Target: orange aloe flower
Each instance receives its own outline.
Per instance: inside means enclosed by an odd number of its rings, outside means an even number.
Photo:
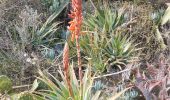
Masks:
[[[81,27],[83,15],[82,17],[82,0],[71,0],[72,4],[72,7],[71,14],[69,14],[69,17],[72,18],[72,21],[69,22],[70,26],[67,28],[70,30],[71,34],[71,39],[73,42],[75,38],[76,40],[77,55],[78,61],[79,75],[80,83],[80,87],[81,93],[80,93],[82,97],[82,87],[83,89],[82,75],[81,60],[80,48],[79,39]]]
[[[71,32],[71,38],[72,42],[74,39],[79,37],[80,36],[80,32],[82,21],[82,17],[83,19],[82,14],[82,0],[73,0],[71,1],[72,3],[72,10],[70,15],[69,13],[69,17],[72,18],[72,21],[69,22],[70,26],[68,28]]]
[[[69,91],[70,96],[73,96],[73,94],[70,80],[69,75],[69,47],[67,42],[66,42],[64,47],[63,54],[63,60],[64,72],[66,79]]]

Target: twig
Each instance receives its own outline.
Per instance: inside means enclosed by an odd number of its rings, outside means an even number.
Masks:
[[[31,84],[27,85],[23,85],[19,86],[14,86],[11,88],[15,89],[27,87],[29,87],[33,85]]]
[[[119,74],[124,72],[129,71],[138,67],[134,67],[132,68],[123,70],[118,72],[107,74],[100,76],[94,77],[94,79],[96,79],[106,77]]]
[[[91,1],[93,0],[90,0],[91,3],[95,10],[96,9],[97,9],[93,2]]]

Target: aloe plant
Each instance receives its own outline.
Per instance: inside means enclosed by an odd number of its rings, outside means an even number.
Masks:
[[[128,36],[124,36],[121,34],[112,35],[111,38],[107,38],[103,36],[104,35],[97,32],[93,32],[92,34],[84,35],[82,38],[81,36],[80,45],[82,49],[82,53],[89,58],[93,59],[92,60],[92,65],[94,70],[92,71],[99,71],[100,73],[104,71],[111,66],[116,66],[120,68],[121,69],[127,64],[134,60],[136,60],[138,59],[138,55],[137,51],[141,49],[142,48],[137,48],[137,45],[139,44],[134,44],[133,40],[129,37]]]
[[[78,100],[98,100],[98,99],[100,92],[101,91],[96,92],[96,94],[91,94],[91,92],[93,81],[93,76],[92,78],[89,74],[89,69],[86,69],[83,79],[83,94],[81,98],[80,91],[80,87],[79,80],[76,78],[75,73],[73,69],[73,63],[70,67],[69,76],[70,74],[70,81],[73,92],[73,96],[71,96],[69,95],[69,91],[67,81],[65,77],[65,76],[61,70],[59,72],[62,78],[62,81],[60,81],[54,77],[54,76],[49,73],[46,74],[52,78],[47,77],[42,71],[39,71],[40,77],[38,77],[38,81],[39,80],[44,83],[45,83],[46,86],[48,86],[48,89],[41,89],[34,92],[34,93],[43,97],[50,100],[65,100],[69,99]]]
[[[111,38],[107,43],[104,49],[104,52],[103,50],[105,57],[106,55],[107,61],[109,63],[106,63],[110,65],[108,66],[116,66],[120,68],[121,70],[123,66],[127,66],[125,65],[127,64],[131,61],[135,60],[139,57],[135,55],[137,54],[137,52],[139,49],[138,50],[136,46],[138,45],[134,45],[133,41],[129,39],[131,38],[129,36],[129,38],[126,36],[121,36],[121,34],[116,34],[115,36],[111,37]]]
[[[124,10],[126,9],[122,8],[121,9],[112,11],[111,8],[110,8],[105,5],[103,8],[99,7],[98,6],[95,10],[95,14],[87,14],[87,15],[84,21],[84,27],[89,29],[91,31],[97,30],[97,31],[105,33],[111,33],[113,31],[125,21],[124,14]]]
[[[134,45],[132,41],[130,41],[130,38],[117,36],[115,34],[117,29],[123,24],[125,20],[124,13],[125,8],[122,8],[118,10],[111,10],[106,4],[103,8],[101,7],[96,7],[95,10],[95,14],[87,14],[83,23],[83,29],[88,29],[88,31],[83,31],[86,32],[87,32],[88,35],[83,36],[80,41],[80,45],[82,49],[82,53],[84,53],[86,57],[92,58],[92,65],[96,71],[102,72],[107,68],[105,67],[110,66],[111,63],[117,66],[124,64],[122,65],[124,65],[128,63],[131,58],[135,58],[132,54],[137,51],[135,51],[135,47],[132,46]],[[108,63],[109,61],[109,65]]]
[[[66,7],[62,5],[64,5],[69,3],[69,0],[41,0],[42,4],[48,7],[51,12],[55,12],[57,10],[61,8],[63,9]]]
[[[66,0],[63,4],[63,2],[59,5],[61,6],[51,14],[46,21],[47,22],[42,23],[42,25],[39,24],[40,15],[36,12],[38,11],[32,9],[27,6],[26,5],[26,9],[23,9],[23,10],[19,16],[21,20],[20,23],[18,20],[18,24],[15,25],[14,33],[16,30],[18,34],[15,36],[13,36],[13,41],[15,37],[15,39],[17,45],[21,45],[22,46],[18,47],[24,51],[26,47],[27,48],[30,50],[31,50],[35,47],[43,53],[46,57],[53,58],[54,58],[54,48],[51,48],[55,46],[56,42],[58,43],[62,41],[61,35],[59,31],[58,33],[59,27],[59,25],[63,22],[54,22],[54,21],[68,4],[69,3],[68,1],[70,0]],[[50,57],[49,56],[50,54]]]
[[[41,50],[43,54],[44,55],[51,58],[52,59],[54,59],[54,49],[50,48],[49,49],[50,44],[54,43],[55,42],[60,42],[63,40],[59,37],[59,33],[57,32],[58,28],[57,28],[59,24],[60,26],[61,22],[57,22],[53,23],[54,20],[57,16],[58,18],[58,16],[68,4],[69,3],[68,0],[67,0],[61,4],[59,8],[60,9],[55,10],[55,11],[46,21],[39,30],[37,30],[33,37],[34,37],[32,43],[33,45],[37,46],[41,46],[42,49]]]

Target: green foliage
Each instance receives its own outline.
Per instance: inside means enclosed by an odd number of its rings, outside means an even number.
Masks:
[[[104,67],[105,68],[104,66],[103,55],[102,56],[103,52],[102,52],[105,45],[107,41],[106,38],[105,38],[101,36],[96,32],[95,32],[91,34],[85,35],[82,37],[81,37],[80,41],[80,45],[84,54],[89,58],[91,58],[92,66],[93,70],[101,72],[104,71]]]
[[[33,44],[37,45],[41,45],[46,44],[53,42],[53,41],[58,39],[59,38],[55,38],[53,34],[56,34],[57,29],[56,27],[61,23],[55,22],[57,23],[52,23],[53,20],[60,14],[63,9],[61,8],[57,10],[46,20],[46,21],[38,31],[37,29],[37,33],[36,31],[33,41]],[[64,7],[67,5],[63,5]]]
[[[137,59],[137,51],[140,49],[136,47],[138,46],[133,44],[135,43],[131,40],[130,36],[128,39],[128,36],[122,36],[122,34],[117,34],[110,37],[112,38],[107,38],[102,34],[95,32],[94,33],[82,36],[80,41],[80,45],[82,49],[82,53],[86,56],[88,57],[86,58],[91,58],[93,69],[95,71],[103,72],[106,68],[107,67],[112,66],[116,66],[122,69],[121,67],[126,65],[127,64],[131,61]]]
[[[93,87],[94,91],[94,92],[104,89],[104,85],[101,81],[100,79],[99,81],[97,81],[95,82]]]
[[[63,9],[66,7],[63,8],[63,5],[67,4],[66,5],[69,3],[69,0],[41,0],[42,3],[47,7],[48,7],[51,12],[54,12],[58,9],[62,8]]]
[[[165,12],[162,10],[156,10],[153,14],[151,2],[163,1],[161,0],[149,0],[151,3],[146,0],[132,0],[127,2],[126,0],[116,2],[113,0],[101,0],[105,2],[109,1],[115,8],[111,8],[106,5],[100,5],[96,8],[93,4],[93,8],[87,6],[93,13],[88,13],[84,19],[82,33],[88,33],[81,36],[80,42],[82,58],[84,57],[82,66],[85,67],[88,60],[89,61],[93,72],[88,67],[85,71],[83,79],[83,89],[80,89],[80,84],[76,74],[78,72],[73,70],[73,65],[71,65],[69,72],[71,87],[73,95],[70,95],[69,91],[69,87],[63,71],[59,71],[60,75],[57,78],[47,72],[43,72],[39,71],[40,76],[34,82],[31,89],[20,93],[10,94],[12,89],[12,82],[7,76],[0,76],[0,99],[5,100],[9,99],[14,100],[65,100],[69,99],[74,100],[108,100],[106,99],[99,99],[102,89],[106,90],[110,92],[109,95],[115,92],[100,81],[93,82],[94,77],[91,77],[90,73],[97,72],[104,72],[105,70],[116,66],[116,68],[123,69],[132,61],[136,60],[138,54],[136,54],[138,50],[135,43],[143,43],[139,46],[141,47],[147,48],[141,52],[144,53],[145,61],[151,58],[155,60],[155,55],[158,56],[160,51],[164,53],[165,49],[169,49],[169,31],[163,30],[165,27],[169,29],[169,25],[167,25],[170,19],[170,9],[169,5]],[[11,4],[4,4],[2,0],[0,4],[1,12],[3,16],[0,17],[1,22],[0,29],[0,75],[5,74],[19,79],[20,83],[26,83],[28,78],[27,74],[32,75],[32,67],[36,68],[32,63],[27,63],[27,58],[34,59],[34,52],[39,55],[39,50],[42,55],[53,60],[55,57],[55,49],[60,47],[53,48],[62,41],[60,33],[58,30],[61,22],[55,22],[57,17],[63,12],[69,3],[69,0],[39,0],[30,0],[26,1],[18,0],[4,0],[8,2],[12,1]],[[136,79],[134,85],[141,91],[136,93],[136,89],[127,91],[129,88],[122,89],[122,92],[118,93],[109,99],[110,100],[121,99],[130,100],[134,97],[139,96],[138,93],[142,93],[145,98],[149,100],[152,98],[157,99],[168,99],[170,77],[169,68],[170,70],[169,62],[161,62],[155,66],[149,65],[144,72],[137,72]],[[44,24],[40,22],[44,20],[38,12],[43,12],[30,9],[27,5],[25,10],[21,5],[25,5],[25,3],[34,8],[40,9],[37,4],[43,3],[49,10],[51,15]],[[43,66],[51,71],[52,67],[43,63]],[[73,45],[72,49],[73,51],[71,55],[76,55],[76,50]],[[16,2],[22,2],[8,8],[6,7]],[[18,12],[22,9],[19,19],[16,18]],[[37,56],[37,62],[41,62],[41,57]],[[24,73],[26,69],[31,69],[28,73]],[[44,13],[42,15],[49,15],[49,11]],[[91,2],[91,0],[87,0],[83,3],[86,5],[88,1]],[[120,7],[125,4],[126,10]],[[107,85],[110,85],[110,76],[107,83]],[[14,79],[14,83],[18,85],[18,81]],[[12,27],[7,25],[12,22]],[[152,19],[148,16],[152,13]],[[87,12],[83,9],[83,14]],[[111,76],[111,78],[115,78],[117,76]],[[59,53],[62,54],[62,49]],[[99,0],[92,0],[95,2]],[[15,10],[12,10],[14,6]],[[128,87],[126,83],[126,87]]]
[[[134,89],[130,89],[130,90],[125,92],[124,95],[124,99],[127,100],[132,100],[134,98],[138,97],[139,95],[138,91]]]
[[[57,28],[60,23],[61,25],[61,22],[53,22],[56,17],[60,14],[67,5],[69,3],[62,3],[60,7],[51,14],[53,15],[49,16],[49,17],[43,25],[40,25],[40,18],[39,20],[40,15],[38,15],[37,11],[32,9],[27,6],[26,7],[24,10],[22,10],[20,15],[19,16],[21,20],[19,23],[19,20],[17,25],[15,25],[15,28],[17,32],[19,37],[15,36],[16,40],[20,40],[18,39],[20,38],[21,41],[17,42],[25,46],[26,45],[31,44],[35,46],[38,46],[43,45],[47,46],[51,44],[55,41],[61,40],[60,39],[58,31],[57,33],[58,28]]]
[[[45,55],[47,57],[51,58],[49,59],[54,59],[54,49],[49,49],[50,46],[54,46],[54,43],[63,41],[61,39],[61,35],[60,37],[59,32],[55,32],[59,29],[57,28],[56,28],[60,23],[61,22],[52,23],[56,17],[60,14],[63,9],[67,6],[68,2],[66,3],[62,3],[60,8],[59,6],[59,9],[55,10],[55,11],[46,21],[39,30],[38,29],[35,35],[33,40],[33,44],[36,46],[39,45],[37,46],[42,46],[42,50],[41,48],[43,55]]]
[[[1,75],[0,78],[0,91],[1,95],[3,93],[10,92],[8,91],[12,90],[12,82],[7,76]]]
[[[125,20],[124,15],[124,13],[123,15],[125,9],[124,8],[117,10],[112,11],[111,8],[110,8],[105,5],[102,9],[102,7],[97,7],[99,8],[95,9],[95,13],[94,15],[92,14],[87,14],[87,18],[86,16],[84,23],[84,27],[89,29],[90,31],[94,31],[96,30],[100,32],[106,33],[110,33],[114,31],[115,29],[116,28],[121,25],[124,21]]]
[[[41,25],[40,26],[39,20],[40,20],[39,16],[41,16],[37,14],[37,11],[32,9],[27,6],[26,5],[26,9],[23,10],[19,16],[21,20],[19,23],[19,20],[17,25],[15,25],[15,30],[16,30],[18,34],[16,36],[14,33],[15,31],[12,33],[14,37],[13,41],[14,40],[16,40],[16,44],[18,44],[20,45],[17,49],[19,48],[20,49],[23,51],[25,51],[25,48],[29,48],[27,49],[31,50],[34,48],[35,48],[41,51],[44,56],[50,58],[50,59],[54,59],[54,49],[52,49],[52,47],[54,48],[55,44],[62,41],[60,32],[58,32],[59,26],[62,23],[60,22],[54,22],[54,21],[67,5],[69,3],[63,3],[60,8],[56,10],[53,13],[46,21],[46,22]]]
[[[45,56],[43,57],[50,58],[52,61],[55,57],[55,53],[54,49],[50,49],[46,47],[44,47],[41,53]]]
[[[128,63],[138,57],[136,56],[135,58],[135,54],[138,49],[135,47],[137,46],[132,43],[134,42],[130,40],[130,36],[129,39],[127,36],[123,36],[120,34],[116,34],[115,36],[111,37],[111,38],[107,43],[104,49],[104,55],[106,56],[108,64],[110,65],[108,66],[116,66],[120,68],[121,69],[122,69],[121,66],[126,66],[127,63],[128,65]]]
[[[40,96],[34,94],[28,91],[25,91],[18,94],[15,94],[11,95],[12,100],[46,100],[44,99]]]
[[[95,71],[103,72],[106,68],[106,66],[111,66],[108,64],[117,65],[115,66],[123,65],[127,64],[133,57],[134,59],[134,55],[132,55],[135,51],[135,47],[132,46],[134,45],[133,43],[128,36],[122,37],[124,36],[119,35],[115,35],[115,34],[119,28],[123,24],[125,20],[124,13],[125,8],[122,8],[118,10],[110,10],[112,9],[105,5],[103,6],[105,7],[99,7],[95,9],[95,14],[87,14],[87,15],[84,21],[83,28],[84,29],[88,29],[87,34],[89,35],[85,35],[81,37],[80,41],[80,45],[85,56],[92,59],[92,65]]]
[[[12,99],[13,100],[44,100],[44,98],[40,96],[33,93],[35,91],[36,91],[40,84],[41,83],[37,81],[37,78],[32,85],[32,88],[30,90],[21,92],[17,94],[17,93],[10,94],[10,95]]]
[[[21,100],[34,100],[32,95],[28,94],[24,93],[26,94],[24,94],[18,99]]]
[[[164,10],[163,9],[159,9],[161,10],[154,11],[151,15],[152,20],[154,21],[155,25],[157,25],[161,24],[162,17],[164,13]]]
[[[52,75],[50,73],[46,73],[52,78],[50,78],[45,75],[40,70],[39,73],[41,77],[38,77],[38,81],[39,80],[43,82],[48,86],[48,90],[42,89],[39,90],[34,92],[35,94],[40,95],[45,98],[49,99],[50,100],[65,100],[69,99],[78,100],[98,100],[99,95],[100,93],[99,91],[94,95],[91,94],[91,89],[93,81],[93,79],[89,74],[89,69],[86,70],[83,78],[83,82],[82,97],[80,95],[81,91],[80,89],[80,85],[75,75],[75,73],[73,69],[73,65],[71,66],[70,67],[70,71],[69,76],[70,74],[70,81],[73,95],[72,98],[69,94],[69,87],[67,83],[66,79],[63,73],[64,72],[59,71],[60,74],[62,78],[62,82],[61,82]]]
[[[121,98],[121,95],[125,93],[127,90],[131,88],[132,87],[127,87],[129,88],[126,88],[119,92],[114,95],[107,100],[115,100],[119,98],[120,96]]]

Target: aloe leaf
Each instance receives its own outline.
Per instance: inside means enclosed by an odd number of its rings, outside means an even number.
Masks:
[[[101,91],[97,91],[94,96],[93,96],[91,100],[98,100],[101,93]]]
[[[125,89],[113,96],[109,99],[107,100],[116,100],[118,98],[125,92],[129,89],[132,87],[127,88]]]
[[[30,91],[32,92],[36,90],[37,89],[39,84],[37,80],[38,79],[35,79],[31,89]]]
[[[67,0],[63,3],[62,4],[59,8],[59,9],[54,12],[47,20],[43,25],[41,29],[40,30],[40,34],[43,30],[44,31],[48,24],[52,22],[63,10],[69,3],[69,0]]]
[[[165,12],[162,18],[161,26],[162,25],[163,25],[169,21],[170,19],[170,3],[167,3],[168,7]]]
[[[158,25],[156,28],[156,36],[158,40],[160,43],[162,49],[165,49],[166,48],[166,44],[165,46],[163,38],[158,28]]]

